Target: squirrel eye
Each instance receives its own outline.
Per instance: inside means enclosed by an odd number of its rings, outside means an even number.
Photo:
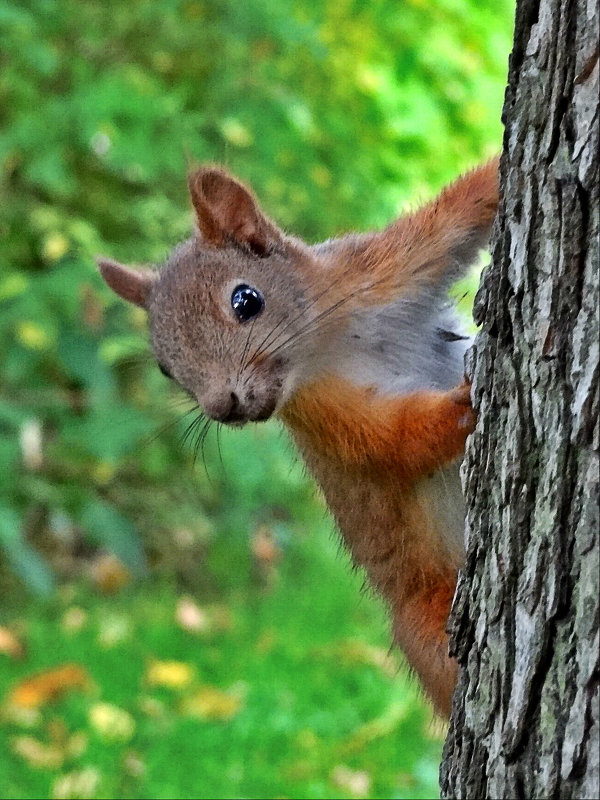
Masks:
[[[241,284],[234,289],[231,298],[231,306],[237,317],[240,322],[246,322],[260,314],[264,307],[264,299],[259,290],[245,284]]]

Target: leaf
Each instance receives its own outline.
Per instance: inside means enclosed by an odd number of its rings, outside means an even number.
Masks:
[[[90,573],[95,586],[104,594],[114,594],[119,591],[131,581],[131,573],[113,553],[101,554],[94,558],[90,566]]]
[[[89,711],[89,722],[93,729],[103,738],[108,741],[128,741],[134,736],[136,724],[133,716],[123,709],[110,703],[103,702],[94,704]]]
[[[195,668],[191,665],[184,662],[174,661],[152,661],[147,669],[145,679],[148,685],[162,687],[172,689],[185,689],[192,683],[196,675]]]
[[[342,765],[338,765],[331,771],[331,781],[341,790],[348,793],[353,797],[365,797],[370,793],[371,785],[371,776],[365,771],[361,771],[353,770],[346,766]]]
[[[178,601],[175,613],[175,620],[180,627],[191,633],[206,633],[210,631],[212,626],[211,621],[206,611],[199,607],[191,597],[183,597]]]
[[[25,653],[25,649],[23,644],[12,631],[5,627],[0,627],[0,654],[7,655],[15,659],[19,659],[23,657]]]
[[[70,663],[40,673],[29,678],[24,679],[11,690],[7,698],[10,705],[28,709],[38,709],[49,702],[56,700],[69,691],[88,689],[91,685],[91,681],[85,669],[79,665]]]
[[[87,621],[87,614],[85,610],[77,606],[73,606],[65,610],[61,622],[61,626],[63,630],[69,633],[75,633],[81,630],[85,625]]]
[[[206,720],[224,721],[233,718],[243,706],[243,699],[239,693],[225,692],[215,687],[205,686],[183,700],[181,704],[181,710],[184,714]]]
[[[87,767],[70,772],[58,777],[54,782],[51,795],[54,800],[89,800],[97,795],[101,780],[101,775],[98,769],[94,767]]]
[[[46,744],[29,735],[16,736],[12,741],[12,749],[15,754],[23,759],[31,766],[38,769],[55,769],[61,766],[64,760],[64,752],[60,747],[54,744]]]

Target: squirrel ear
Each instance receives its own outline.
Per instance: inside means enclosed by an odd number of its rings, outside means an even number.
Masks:
[[[223,246],[231,239],[250,248],[256,255],[265,256],[268,252],[273,241],[279,238],[278,230],[261,212],[255,199],[249,190],[218,167],[205,167],[189,175],[188,184],[199,227],[205,239],[208,243],[218,247]]]
[[[97,263],[103,278],[109,287],[118,295],[129,302],[146,309],[150,290],[154,281],[153,274],[149,271],[137,271],[122,265],[110,259],[97,258]]]

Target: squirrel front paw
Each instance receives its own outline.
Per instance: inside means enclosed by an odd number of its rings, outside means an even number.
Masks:
[[[457,427],[461,430],[466,431],[466,436],[474,430],[476,422],[476,415],[471,403],[471,384],[466,379],[463,383],[449,392],[449,399],[456,405],[455,412],[457,415]]]

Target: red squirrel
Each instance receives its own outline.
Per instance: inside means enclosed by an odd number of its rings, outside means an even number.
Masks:
[[[448,654],[446,624],[459,569],[464,557],[464,508],[458,470],[467,436],[474,426],[469,387],[462,375],[467,338],[453,333],[457,323],[447,297],[448,287],[464,272],[487,242],[498,203],[498,163],[495,159],[459,178],[419,211],[400,218],[378,233],[352,234],[311,246],[283,232],[263,213],[251,191],[221,168],[209,165],[190,174],[189,188],[198,226],[192,237],[178,246],[161,270],[135,270],[102,258],[98,265],[107,284],[122,298],[148,310],[153,352],[161,370],[195,398],[209,418],[235,426],[277,417],[286,425],[321,488],[346,544],[390,609],[395,639],[439,713],[449,716],[457,668]]]

